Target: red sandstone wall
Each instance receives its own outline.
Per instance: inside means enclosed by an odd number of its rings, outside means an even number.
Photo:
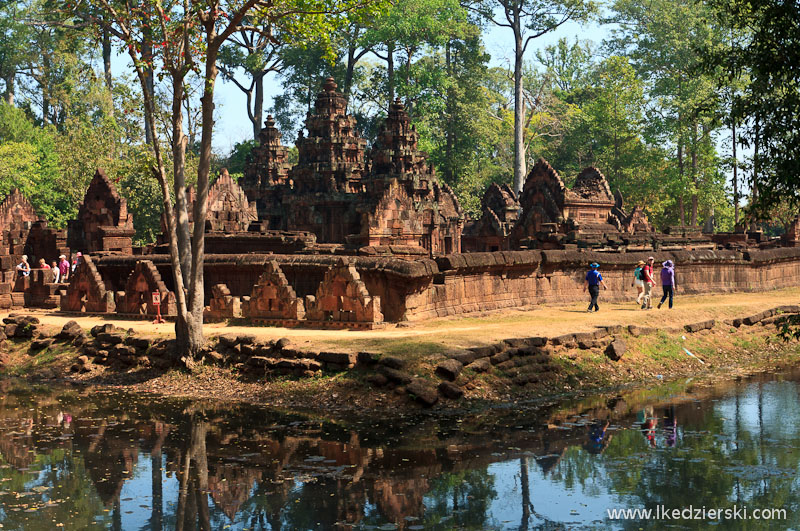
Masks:
[[[617,254],[555,250],[551,251],[513,251],[455,254],[433,260],[425,259],[411,261],[391,258],[350,257],[370,293],[381,297],[381,310],[387,322],[406,320],[414,321],[478,311],[544,304],[567,304],[587,301],[587,295],[583,293],[583,281],[590,262],[598,261],[609,290],[602,293],[601,300],[610,301],[634,300],[635,290],[631,286],[633,269],[638,260],[647,258],[651,253],[625,253]],[[652,253],[657,263],[656,274],[657,280],[661,262],[670,259],[675,262],[679,294],[762,291],[800,285],[800,248],[780,248],[772,250],[744,252],[730,251],[676,251]],[[322,255],[208,255],[204,264],[207,293],[215,283],[225,283],[234,296],[250,295],[252,288],[268,261],[276,260],[299,297],[314,293],[329,266],[335,266],[341,257]],[[140,257],[109,256],[98,259],[96,265],[105,280],[118,277],[113,285],[124,285],[126,274]],[[169,290],[172,283],[167,256],[151,256]]]
[[[588,300],[582,289],[588,264],[595,261],[601,264],[600,270],[609,288],[601,293],[601,301],[632,301],[637,292],[631,286],[633,269],[638,260],[647,258],[651,253],[635,253],[615,254],[566,251],[521,251],[500,253],[474,253],[467,255],[453,255],[436,260],[441,272],[438,284],[433,282],[422,290],[407,297],[405,319],[419,320],[474,311],[542,304],[565,304]],[[800,249],[785,248],[763,251],[742,252],[728,251],[673,251],[652,254],[656,259],[655,273],[657,282],[654,292],[660,294],[660,263],[670,258],[676,265],[676,277],[680,292],[689,294],[758,291],[800,286]]]

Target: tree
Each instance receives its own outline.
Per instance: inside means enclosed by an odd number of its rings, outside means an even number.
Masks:
[[[675,159],[678,198],[679,224],[698,225],[701,209],[709,210],[710,201],[706,201],[701,192],[715,188],[707,186],[713,181],[715,157],[709,157],[708,147],[713,145],[712,137],[720,124],[720,94],[712,76],[702,74],[699,70],[700,57],[696,50],[710,49],[725,38],[719,26],[711,25],[713,14],[707,7],[692,0],[618,0],[613,5],[614,13],[608,20],[617,24],[607,45],[616,54],[628,57],[645,85],[650,101],[648,116],[653,137],[670,143],[675,151]],[[685,194],[690,200],[689,220],[686,219]]]
[[[496,25],[510,30],[514,40],[514,64],[513,68],[514,96],[514,191],[521,191],[527,171],[526,156],[524,148],[525,99],[523,77],[524,57],[530,43],[535,39],[558,28],[569,21],[586,21],[596,10],[596,5],[593,0],[485,0],[474,8],[484,17]]]
[[[155,161],[152,170],[160,186],[165,217],[178,314],[176,321],[176,355],[189,364],[203,345],[204,276],[204,237],[211,164],[214,117],[214,88],[219,71],[217,65],[222,47],[234,33],[268,27],[270,21],[305,15],[303,29],[309,33],[328,33],[338,23],[338,15],[362,5],[351,0],[266,2],[261,0],[247,0],[241,3],[227,0],[178,0],[167,2],[148,0],[134,6],[118,0],[86,0],[71,8],[75,16],[110,32],[126,49],[140,84],[145,106],[145,119],[151,133],[150,143]],[[198,149],[196,197],[193,207],[193,227],[189,222],[186,189],[186,150],[188,141],[183,131],[183,106],[186,96],[186,79],[190,72],[196,73],[202,81],[200,141]],[[170,142],[174,183],[171,190],[164,156],[155,119],[154,98],[150,85],[153,74],[169,79],[172,85]],[[103,13],[102,19],[96,15],[96,10]]]
[[[741,141],[754,150],[758,196],[753,202],[751,210],[755,210],[763,217],[769,217],[770,208],[788,199],[796,206],[800,201],[800,179],[796,173],[800,159],[800,114],[796,111],[800,97],[800,73],[796,67],[800,58],[800,9],[796,2],[785,2],[778,0],[735,0],[728,2],[710,0],[706,3],[713,8],[718,24],[732,32],[731,47],[703,50],[703,65],[707,71],[724,70],[728,82],[747,79],[745,87],[733,94],[733,118],[742,124]]]

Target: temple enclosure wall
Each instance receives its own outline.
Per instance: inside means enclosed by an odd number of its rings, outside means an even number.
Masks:
[[[343,260],[357,270],[370,296],[380,298],[380,309],[386,322],[411,321],[490,310],[550,304],[555,305],[588,300],[582,289],[588,263],[597,261],[609,289],[601,294],[601,301],[631,301],[637,292],[631,286],[635,264],[652,253],[608,253],[560,250],[508,251],[456,254],[433,259],[406,260],[391,258],[256,254],[236,256],[228,255],[210,255],[205,258],[206,303],[210,301],[212,286],[224,283],[233,297],[248,297],[270,261],[276,262],[300,299],[315,294],[329,269],[337,267]],[[763,291],[800,285],[800,248],[778,248],[766,250],[739,251],[721,250],[655,252],[657,281],[661,262],[671,258],[676,265],[676,276],[679,294]],[[110,290],[125,289],[114,284],[124,283],[140,257],[116,255],[96,259],[97,270]],[[172,290],[168,256],[152,255],[148,257],[159,271],[167,289]],[[660,296],[661,290],[658,284],[653,291]]]

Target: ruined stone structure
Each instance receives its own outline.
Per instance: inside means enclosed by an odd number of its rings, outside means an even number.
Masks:
[[[117,252],[123,254],[132,254],[132,238],[135,233],[132,214],[128,214],[126,200],[119,196],[114,186],[101,169],[97,170],[87,190],[83,202],[80,206],[77,219],[69,222],[68,231],[68,244],[73,249],[88,253],[105,252]]]
[[[520,199],[522,213],[509,237],[512,249],[571,249],[582,248],[613,251],[624,250],[669,250],[689,247],[697,249],[714,248],[715,244],[695,228],[681,227],[669,234],[657,234],[642,210],[635,206],[629,213],[625,210],[620,192],[613,195],[606,179],[598,169],[591,167],[584,169],[577,177],[573,188],[567,188],[559,175],[544,159],[540,159],[531,170],[525,183]]]
[[[519,218],[520,206],[515,193],[507,184],[500,186],[493,182],[484,194],[481,203],[482,214],[480,219],[470,224],[465,230],[462,247],[465,252],[478,252],[507,250],[511,247],[509,237]]]
[[[302,320],[305,316],[305,309],[302,299],[298,298],[294,290],[290,285],[277,262],[272,260],[267,263],[264,273],[260,276],[244,309],[245,315],[253,320]]]
[[[230,291],[225,284],[214,284],[211,289],[211,295],[210,304],[204,310],[204,320],[209,321],[217,321],[242,317],[241,298],[232,296]]]
[[[69,255],[69,249],[66,244],[66,231],[48,228],[47,222],[38,215],[31,204],[18,189],[14,189],[0,204],[0,270],[12,270],[20,261],[23,254],[28,255],[30,266],[35,267],[41,257],[49,263],[56,259],[62,253]]]
[[[237,183],[232,180],[226,169],[223,169],[218,177],[209,189],[207,204],[206,227],[206,233],[212,232],[230,233],[247,232],[251,224],[257,221],[258,217],[256,205],[249,201],[244,191]],[[191,190],[189,198],[190,205],[189,212],[190,221],[192,221],[195,198],[195,192]]]
[[[157,311],[152,302],[152,292],[159,292],[161,299],[161,314],[165,316],[175,316],[177,312],[176,301],[173,293],[168,290],[152,261],[146,260],[137,260],[133,271],[125,283],[125,291],[117,294],[117,312],[123,314],[155,316]]]
[[[324,321],[339,322],[345,324],[368,324],[379,323],[383,321],[383,316],[380,310],[380,297],[371,296],[354,266],[341,259],[337,266],[329,268],[315,295],[306,297],[307,319],[311,321]]]
[[[259,145],[252,150],[241,184],[248,197],[257,204],[258,217],[269,220],[270,215],[269,206],[276,202],[276,188],[288,184],[288,176],[291,165],[288,160],[288,148],[282,145],[280,132],[276,129],[273,117],[269,115],[258,137]]]
[[[66,287],[66,292],[60,299],[60,309],[66,312],[113,313],[116,309],[113,292],[107,290],[105,284],[94,263],[93,259],[89,256],[84,256],[71,276],[70,282]]]
[[[417,256],[446,254],[459,251],[464,217],[454,193],[444,184],[439,182],[424,153],[418,150],[418,134],[411,125],[408,115],[399,101],[392,104],[372,151],[367,155],[365,141],[357,132],[355,119],[346,113],[346,100],[330,77],[325,83],[306,122],[307,136],[301,131],[297,143],[299,162],[285,174],[287,156],[273,122],[268,120],[260,136],[260,146],[254,150],[243,185],[249,197],[257,203],[261,230],[303,232],[316,235],[316,242],[308,245],[308,251]]]

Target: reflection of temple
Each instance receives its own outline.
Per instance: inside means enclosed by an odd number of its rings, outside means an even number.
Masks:
[[[226,526],[279,529],[349,529],[394,522],[400,530],[412,525],[434,526],[436,518],[460,512],[475,520],[460,523],[466,528],[481,528],[497,493],[491,488],[499,468],[535,466],[546,477],[596,471],[588,453],[586,424],[593,419],[607,419],[622,429],[636,424],[636,413],[646,407],[659,412],[671,406],[682,428],[700,433],[721,422],[718,410],[696,407],[696,401],[728,395],[750,384],[730,381],[677,396],[672,387],[661,398],[637,389],[613,398],[603,396],[525,411],[496,409],[461,415],[456,423],[451,416],[419,418],[370,418],[349,427],[350,422],[319,417],[285,416],[267,410],[239,406],[232,409],[183,401],[159,401],[88,391],[22,393],[0,381],[0,464],[0,479],[20,483],[0,483],[0,506],[8,508],[56,498],[76,528],[110,513],[117,529],[125,513],[149,511],[149,529],[173,527],[214,529]],[[636,426],[625,440],[619,436],[619,456],[631,450],[638,455]],[[23,495],[7,488],[29,481],[46,488]],[[776,434],[788,442],[794,432]],[[505,463],[491,473],[490,464]],[[750,396],[750,408],[759,398]],[[774,413],[773,423],[784,417]]]

